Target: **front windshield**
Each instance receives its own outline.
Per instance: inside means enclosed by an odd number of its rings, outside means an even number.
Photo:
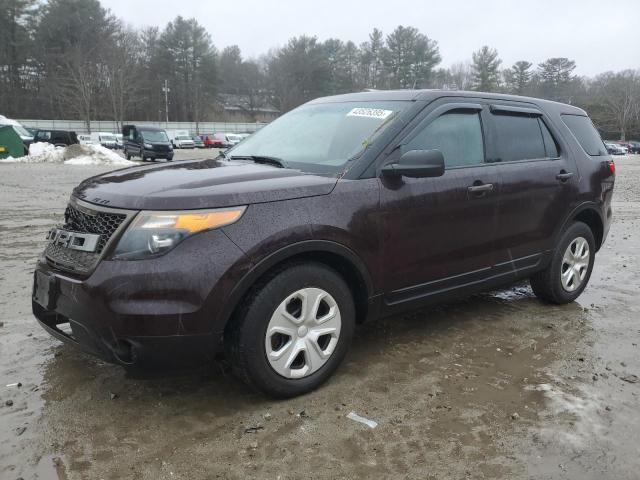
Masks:
[[[179,140],[191,140],[191,138],[187,136],[177,136],[176,139]]]
[[[248,157],[257,156],[278,158],[289,167],[312,173],[334,174],[340,172],[346,162],[366,149],[375,139],[410,103],[406,101],[368,101],[304,105],[286,114],[247,138],[227,152],[227,157]]]
[[[141,133],[144,139],[145,140],[151,142],[168,142],[168,138],[165,132],[160,130],[160,131],[143,130]]]

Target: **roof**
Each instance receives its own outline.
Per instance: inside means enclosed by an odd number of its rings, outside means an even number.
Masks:
[[[160,127],[132,124],[126,124],[128,125],[123,125],[123,128],[133,127],[137,129],[141,129],[153,131],[165,131],[165,129]]]
[[[449,97],[479,98],[491,100],[499,100],[532,104],[540,107],[547,111],[551,110],[557,113],[562,113],[586,115],[585,111],[575,106],[538,98],[504,94],[472,91],[438,90],[434,89],[412,90],[376,90],[325,97],[318,98],[308,102],[308,104],[331,103],[359,101],[425,101],[429,102],[438,98]]]

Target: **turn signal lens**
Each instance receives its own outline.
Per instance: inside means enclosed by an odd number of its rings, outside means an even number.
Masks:
[[[615,175],[616,170],[615,163],[613,160],[610,160],[608,163],[608,167],[611,174],[614,175]]]
[[[222,227],[236,222],[242,215],[247,207],[235,207],[231,209],[220,209],[200,213],[176,212],[166,213],[142,212],[135,226],[142,229],[171,229],[182,230],[191,234],[206,230]]]

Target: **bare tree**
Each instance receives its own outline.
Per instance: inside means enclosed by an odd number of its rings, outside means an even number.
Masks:
[[[114,37],[114,46],[107,52],[102,66],[103,80],[106,92],[108,96],[114,121],[115,121],[120,129],[123,122],[136,100],[136,93],[139,87],[141,51],[141,44],[138,34],[134,31],[121,27]]]
[[[599,75],[593,83],[592,87],[595,99],[602,110],[602,116],[599,118],[604,128],[614,129],[618,131],[620,140],[624,141],[633,123],[638,121],[638,117],[640,110],[640,71],[626,70],[618,73],[609,72]]]
[[[79,48],[72,52],[68,52],[65,60],[59,73],[56,77],[55,84],[60,99],[63,105],[67,107],[71,112],[84,121],[89,133],[91,130],[91,121],[94,117],[95,109],[95,98],[98,91],[101,77],[99,66],[96,62],[86,59],[83,52]]]

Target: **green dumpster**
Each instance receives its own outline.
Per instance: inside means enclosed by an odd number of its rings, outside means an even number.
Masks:
[[[18,158],[24,156],[25,148],[23,141],[11,125],[0,126],[0,159],[10,157]]]

